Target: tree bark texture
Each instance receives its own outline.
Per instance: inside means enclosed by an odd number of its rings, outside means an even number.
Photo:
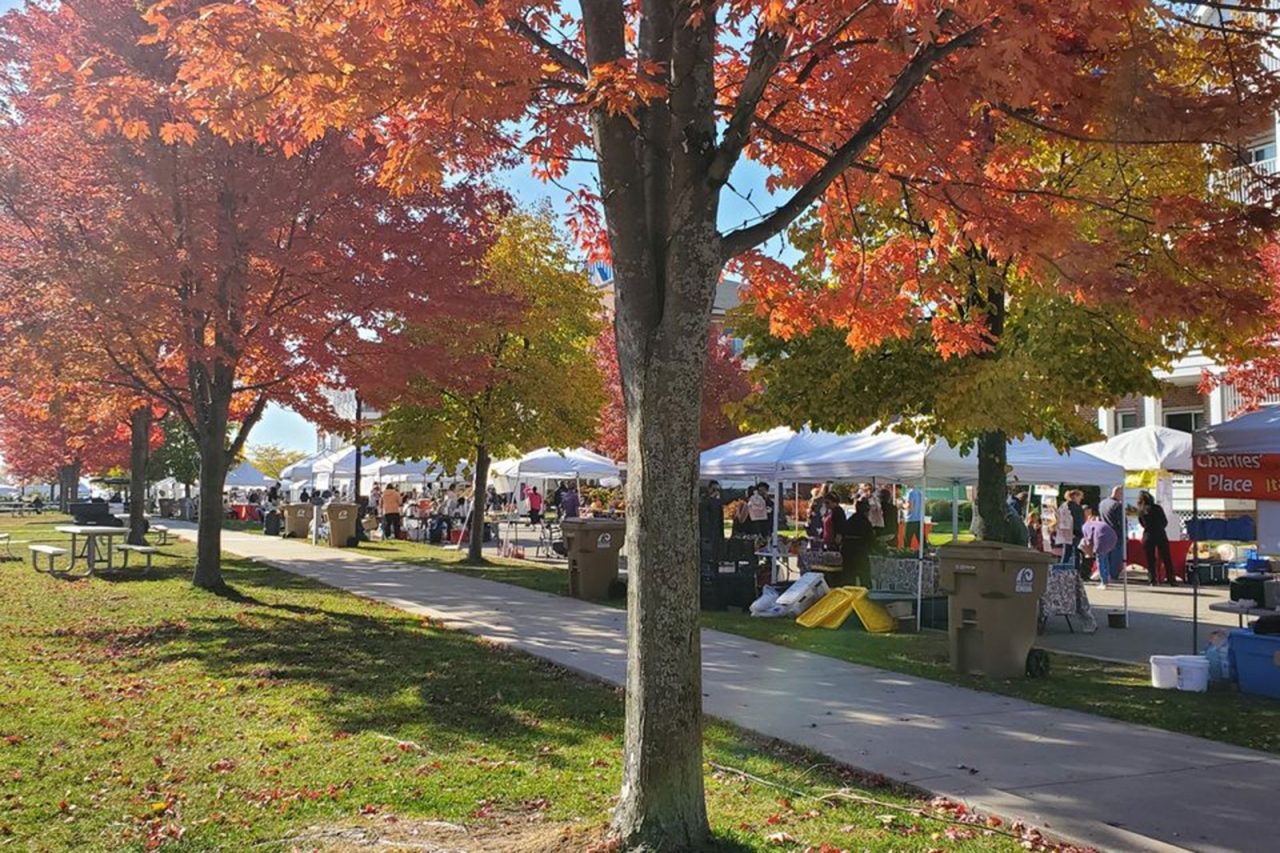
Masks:
[[[59,487],[58,504],[59,512],[68,513],[70,504],[78,500],[78,490],[81,466],[80,462],[77,460],[69,464],[61,466],[58,470],[58,483]]]
[[[468,562],[479,562],[483,560],[483,536],[489,471],[491,462],[490,455],[486,446],[481,445],[476,448],[472,506],[470,521],[468,552]]]
[[[141,406],[130,413],[131,448],[130,453],[130,496],[128,545],[145,545],[147,528],[146,513],[147,470],[152,414],[152,409],[148,406]]]
[[[202,441],[199,487],[199,499],[197,559],[193,580],[195,586],[206,589],[217,590],[225,586],[220,566],[223,513],[223,492],[226,476],[230,467],[223,444],[220,440],[216,445]]]
[[[1007,449],[1007,438],[1003,432],[988,432],[981,435],[978,440],[978,477],[976,510],[981,520],[982,539],[989,541],[1008,541],[1005,516]]]

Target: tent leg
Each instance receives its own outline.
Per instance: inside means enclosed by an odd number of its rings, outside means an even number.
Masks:
[[[916,611],[916,629],[917,633],[922,629],[922,603],[923,565],[925,553],[925,544],[927,539],[926,524],[926,514],[928,482],[927,475],[922,480],[920,515],[919,513],[919,543]]]
[[[952,543],[958,541],[958,484],[953,480],[952,487]]]
[[[1199,584],[1198,579],[1199,575],[1198,568],[1198,544],[1193,535],[1191,539],[1193,602],[1193,618],[1192,622],[1193,642],[1191,653],[1198,654],[1198,603]],[[1193,531],[1198,527],[1198,497],[1194,492],[1193,484]],[[1174,567],[1170,566],[1168,570],[1172,573]]]
[[[779,517],[784,508],[784,485],[780,479],[776,485],[777,499],[772,516],[772,530],[770,546],[772,565],[771,573],[774,582],[778,582],[779,576],[780,551],[779,546]]]

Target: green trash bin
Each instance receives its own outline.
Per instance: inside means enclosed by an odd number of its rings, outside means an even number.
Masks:
[[[955,671],[997,678],[1014,678],[1026,675],[1027,659],[1036,637],[1039,602],[1046,588],[1051,555],[1025,547],[995,542],[980,541],[967,543],[950,543],[939,548],[939,585],[948,595],[948,626],[951,662]]]
[[[626,525],[624,520],[603,518],[576,518],[563,520],[561,524],[569,565],[570,596],[586,600],[603,600],[608,598],[610,589],[618,577],[618,558],[624,542]]]

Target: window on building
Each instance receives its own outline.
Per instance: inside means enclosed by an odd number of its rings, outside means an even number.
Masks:
[[[1131,431],[1138,428],[1138,416],[1137,412],[1119,412],[1117,415],[1117,430],[1121,433]]]
[[[1193,410],[1195,411],[1166,412],[1164,416],[1165,426],[1172,429],[1190,433],[1206,425],[1206,418],[1203,410]]]
[[[1248,159],[1250,163],[1259,163],[1276,158],[1276,146],[1274,141],[1250,147],[1248,154]]]

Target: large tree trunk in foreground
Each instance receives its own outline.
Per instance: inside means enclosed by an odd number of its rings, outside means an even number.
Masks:
[[[223,489],[229,466],[222,442],[218,441],[217,446],[201,447],[201,467],[199,483],[199,500],[197,560],[193,581],[195,586],[207,589],[221,589],[224,585],[220,564],[223,515]]]
[[[130,414],[131,445],[130,460],[130,500],[128,545],[145,545],[147,524],[145,516],[146,510],[147,469],[152,418],[152,411],[149,405],[140,407]]]
[[[483,560],[483,540],[484,524],[487,496],[488,477],[491,460],[486,446],[481,445],[476,448],[475,467],[473,482],[473,495],[469,534],[468,561],[479,562]]]
[[[1008,533],[1005,515],[1007,468],[1007,440],[1004,432],[988,432],[981,435],[978,441],[978,480],[975,511],[981,520],[982,539],[989,541],[1008,542]]]
[[[673,251],[668,270],[684,270],[678,279],[668,274],[666,284],[667,309],[655,315],[636,310],[621,296],[617,324],[619,360],[627,406],[628,440],[626,552],[628,572],[628,654],[624,778],[612,828],[629,849],[694,850],[704,847],[709,833],[704,798],[702,758],[702,722],[697,503],[701,395],[711,297],[720,267],[708,254],[686,263]]]

